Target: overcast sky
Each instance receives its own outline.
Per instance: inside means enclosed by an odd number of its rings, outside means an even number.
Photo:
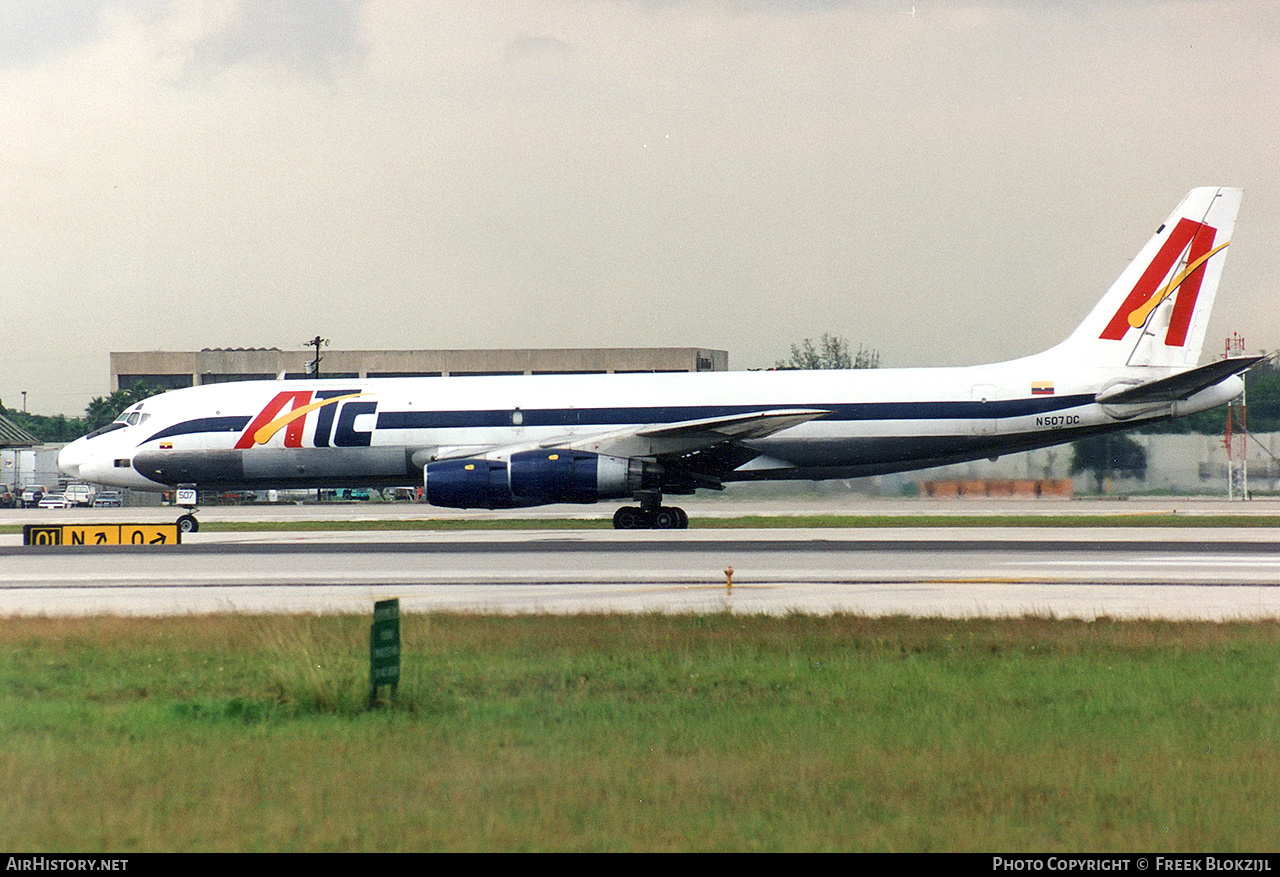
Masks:
[[[293,350],[318,333],[340,348],[699,346],[729,350],[731,368],[768,367],[800,339],[831,332],[880,351],[882,366],[961,365],[1028,355],[1065,337],[1188,190],[1197,185],[1243,186],[1246,192],[1207,345],[1239,330],[1251,348],[1280,348],[1280,3],[1270,0],[1083,2],[836,0],[440,0],[6,0],[0,7],[0,321],[0,401],[38,413],[74,415],[108,389],[109,351],[273,346]]]

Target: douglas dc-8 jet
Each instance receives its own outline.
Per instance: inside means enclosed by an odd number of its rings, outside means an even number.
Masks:
[[[199,490],[422,485],[427,502],[446,507],[504,509],[550,504],[629,500],[612,519],[618,529],[687,527],[688,516],[661,499],[738,481],[848,478],[932,467],[1033,449],[1203,411],[1230,401],[1244,389],[1241,374],[1264,357],[1250,356],[1197,365],[1242,193],[1239,189],[1211,187],[1193,189],[1074,332],[1046,352],[998,364],[949,368],[255,381],[206,385],[167,392],[131,406],[113,423],[65,447],[58,464],[69,477],[135,490],[178,491],[190,506]],[[178,520],[184,530],[196,529],[189,513]]]

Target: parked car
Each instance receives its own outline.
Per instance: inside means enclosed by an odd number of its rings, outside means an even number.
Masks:
[[[64,494],[46,494],[38,501],[38,507],[42,509],[67,509],[72,507],[72,503]]]
[[[88,507],[92,506],[95,494],[93,488],[86,484],[74,483],[68,485],[65,489],[63,494],[72,504],[77,506]]]
[[[106,507],[122,507],[122,499],[119,492],[107,490],[98,494],[93,503],[93,507],[97,508]]]
[[[46,491],[43,485],[28,485],[23,491],[21,498],[21,506],[24,508],[33,508],[37,506],[43,497]]]
[[[17,504],[18,500],[9,485],[0,485],[0,507],[5,508],[15,508]]]

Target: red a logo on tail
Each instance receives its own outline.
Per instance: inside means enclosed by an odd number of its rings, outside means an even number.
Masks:
[[[1165,338],[1166,346],[1184,346],[1203,278],[1203,263],[1229,244],[1212,247],[1217,229],[1182,217],[1099,337],[1108,340],[1121,340],[1131,328],[1140,328],[1158,305],[1176,291],[1178,292]],[[1157,290],[1160,283],[1186,253],[1186,267]]]

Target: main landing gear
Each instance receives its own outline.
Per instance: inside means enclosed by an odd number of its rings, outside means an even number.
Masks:
[[[661,495],[654,493],[638,494],[641,503],[639,507],[625,506],[618,509],[613,516],[613,525],[615,529],[625,530],[632,529],[688,529],[689,517],[683,510],[677,507],[661,506]]]
[[[616,511],[613,518],[614,529],[687,529],[689,520],[688,515],[679,507],[659,507],[655,512],[649,513],[641,507],[623,506]]]

